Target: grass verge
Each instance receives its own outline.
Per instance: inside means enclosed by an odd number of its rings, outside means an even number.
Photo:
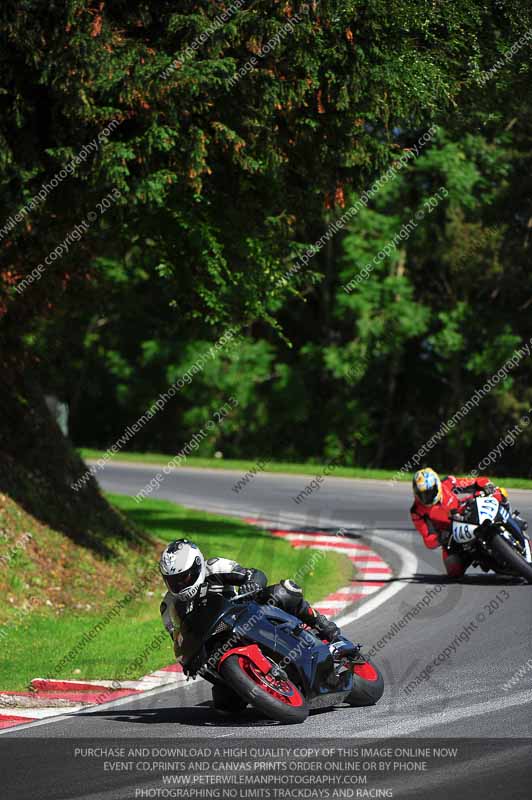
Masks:
[[[359,467],[343,467],[339,466],[330,471],[330,476],[335,477],[381,480],[396,480],[400,482],[411,482],[413,473],[401,473],[397,471],[378,469],[367,469]],[[250,460],[236,460],[211,458],[189,457],[183,466],[214,469],[228,469],[246,472],[257,468],[257,463],[262,459]],[[270,473],[282,473],[314,476],[322,473],[326,465],[322,463],[304,463],[268,462],[266,466],[262,471]],[[159,453],[146,453],[128,452],[119,454],[110,460],[158,465],[165,465],[171,460],[172,456]],[[495,482],[507,488],[522,489],[532,489],[532,479],[524,478],[494,476],[490,474],[490,478]],[[104,457],[104,451],[83,448],[78,451],[84,459],[98,459]],[[439,471],[442,475],[447,474],[444,469]]]
[[[163,584],[155,569],[157,552],[172,538],[187,537],[196,541],[207,557],[221,555],[264,570],[271,582],[287,577],[296,577],[311,602],[323,597],[352,578],[352,564],[346,557],[337,553],[293,548],[287,543],[241,521],[187,509],[166,501],[145,500],[140,506],[130,497],[111,495],[107,498],[139,526],[148,531],[152,538],[153,550],[150,557],[124,553],[113,562],[104,561],[73,544],[63,535],[44,526],[3,496],[4,514],[0,516],[0,554],[7,566],[0,588],[6,592],[8,601],[0,619],[0,690],[24,690],[33,677],[49,677],[70,679],[133,679],[171,663],[173,656],[169,638],[161,633],[159,606],[163,593]],[[136,589],[136,596],[104,624],[105,615],[129,592]],[[46,573],[31,575],[30,567],[46,556]],[[99,630],[92,640],[82,643],[82,637],[100,624]],[[15,546],[29,532],[29,545],[25,548]],[[39,598],[36,606],[28,602],[34,597]]]

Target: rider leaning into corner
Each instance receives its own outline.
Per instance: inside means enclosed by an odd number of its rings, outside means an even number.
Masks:
[[[467,478],[459,479],[453,476],[449,476],[442,480],[432,468],[424,468],[415,473],[413,479],[414,502],[410,511],[412,520],[416,528],[423,538],[426,547],[433,549],[444,544],[448,537],[451,527],[451,513],[460,510],[468,498],[481,494],[492,494],[500,503],[508,504],[508,496],[505,489],[498,488],[486,476],[472,480]],[[443,547],[442,552],[443,562],[449,577],[455,578],[463,576],[470,563],[463,553],[450,551]]]
[[[201,595],[207,592],[219,593],[228,598],[234,597],[238,593],[254,592],[258,603],[270,603],[297,617],[305,624],[315,629],[322,638],[332,642],[340,635],[340,630],[334,623],[312,608],[304,598],[301,587],[288,579],[267,587],[267,576],[260,570],[242,567],[235,561],[224,558],[211,558],[206,561],[198,546],[185,538],[169,543],[161,555],[159,566],[167,591],[160,607],[162,620],[174,643],[174,650],[177,660],[181,661],[181,648],[182,638],[180,634],[181,621],[192,608],[196,597],[201,589]],[[215,707],[225,709],[227,705],[222,686],[213,686],[213,699]]]

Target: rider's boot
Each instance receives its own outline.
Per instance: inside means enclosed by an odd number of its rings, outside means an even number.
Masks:
[[[442,556],[444,564],[448,577],[455,579],[463,577],[469,564],[466,561],[459,553],[451,553],[444,549],[442,552]]]

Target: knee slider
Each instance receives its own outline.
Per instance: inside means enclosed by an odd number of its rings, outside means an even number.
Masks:
[[[298,584],[293,581],[289,579],[283,579],[280,583],[287,592],[292,595],[296,597],[303,598],[303,590]]]

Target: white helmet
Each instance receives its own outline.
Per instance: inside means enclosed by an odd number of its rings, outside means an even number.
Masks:
[[[171,542],[162,552],[159,564],[161,574],[170,593],[183,601],[190,600],[194,597],[205,578],[205,560],[197,545],[185,539],[179,539]]]

